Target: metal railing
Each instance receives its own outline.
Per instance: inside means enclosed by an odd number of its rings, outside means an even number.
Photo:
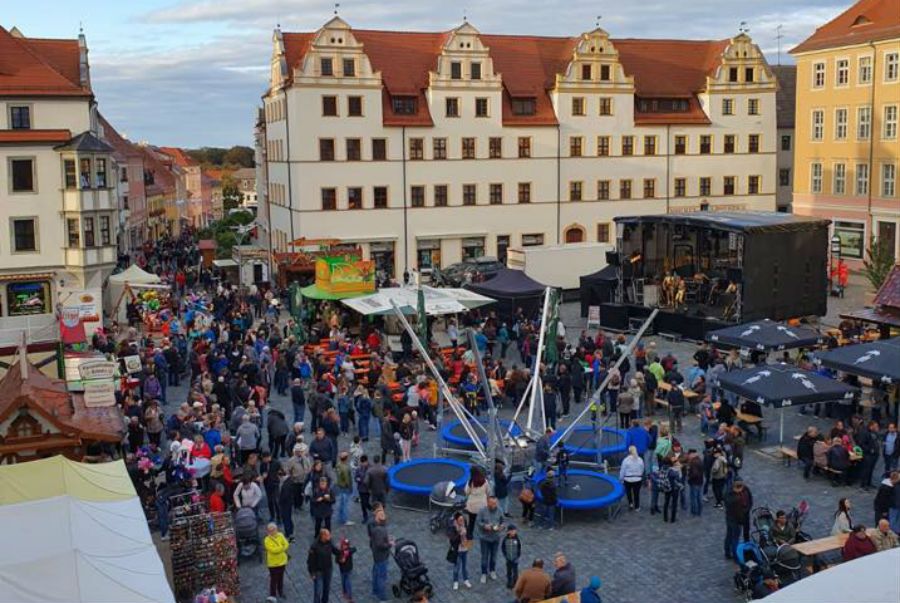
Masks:
[[[59,329],[55,314],[42,314],[40,315],[8,317],[0,317],[0,347],[16,346],[22,344],[22,335],[24,331],[28,343],[36,343],[56,341],[59,339]]]

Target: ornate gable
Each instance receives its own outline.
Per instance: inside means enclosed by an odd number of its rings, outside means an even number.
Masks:
[[[467,21],[446,35],[446,39],[442,46],[435,71],[429,71],[429,86],[434,87],[459,87],[496,88],[501,85],[501,75],[494,72],[493,60],[490,55],[490,49],[482,43],[479,31]]]
[[[556,89],[572,88],[613,89],[625,92],[634,90],[634,82],[633,77],[626,75],[619,59],[619,54],[606,31],[598,27],[591,31],[580,35],[575,44],[571,59],[565,71],[556,75]]]
[[[707,77],[707,91],[720,90],[750,89],[754,90],[765,89],[773,89],[777,87],[777,80],[768,65],[762,52],[745,31],[731,39],[719,58],[717,67],[711,71]],[[712,64],[716,64],[715,59]]]
[[[341,17],[335,16],[316,32],[305,55],[301,64],[295,68],[294,81],[302,83],[319,83],[326,82],[330,85],[339,85],[344,83],[357,87],[366,85],[381,86],[381,73],[373,70],[370,60],[364,51],[363,44],[357,40],[348,24]]]
[[[276,28],[273,33],[272,39],[273,49],[270,65],[270,89],[274,90],[282,87],[289,74],[285,49],[283,35],[280,29]]]

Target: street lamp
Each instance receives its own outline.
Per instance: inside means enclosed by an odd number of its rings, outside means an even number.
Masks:
[[[837,234],[833,234],[830,240],[830,252],[829,256],[830,260],[829,275],[829,294],[834,294],[835,263],[835,259],[840,260],[841,252],[841,239]]]

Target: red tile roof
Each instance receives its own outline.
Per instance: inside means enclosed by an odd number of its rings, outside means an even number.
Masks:
[[[730,40],[702,41],[624,39],[612,40],[627,75],[634,76],[637,97],[676,98],[692,99],[688,113],[640,115],[646,123],[710,123],[694,95],[705,89],[706,79],[717,67]],[[556,74],[565,73],[579,38],[499,35],[480,34],[480,39],[489,50],[496,72],[501,75],[504,88],[503,121],[505,125],[555,125],[557,121],[548,93],[555,85]],[[383,117],[385,125],[432,125],[424,93],[428,86],[428,74],[435,69],[448,32],[411,32],[352,30],[375,70],[381,72],[384,84]],[[283,38],[289,71],[299,66],[314,37],[315,33],[284,33]],[[415,115],[398,115],[393,112],[391,98],[397,96],[414,96],[419,98]],[[535,114],[530,116],[512,115],[510,100],[515,97],[530,97],[536,100]]]
[[[121,157],[141,157],[141,151],[132,143],[123,137],[109,122],[102,114],[98,113],[98,119],[103,130],[103,140],[115,149],[116,153]]]
[[[159,147],[159,150],[173,159],[178,166],[183,167],[190,167],[200,165],[182,149],[174,147]]]
[[[0,144],[9,143],[26,143],[53,144],[64,143],[70,140],[72,137],[70,130],[60,129],[46,129],[42,130],[28,129],[21,130],[0,130]]]
[[[817,29],[814,34],[790,51],[791,54],[858,44],[900,37],[900,0],[861,0],[832,20]]]
[[[91,89],[80,86],[79,50],[77,41],[69,40],[47,40],[15,37],[4,28],[0,26],[0,95],[11,96],[91,96]]]

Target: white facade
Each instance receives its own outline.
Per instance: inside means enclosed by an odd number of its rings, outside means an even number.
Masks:
[[[518,124],[503,108],[513,95],[477,31],[468,23],[448,34],[440,56],[436,55],[420,102],[426,102],[431,125],[396,125],[384,111],[391,101],[386,77],[371,64],[365,47],[342,20],[335,18],[314,34],[304,57],[295,65],[287,65],[284,37],[275,31],[271,87],[265,98],[264,150],[274,250],[286,251],[292,239],[330,237],[360,244],[366,256],[379,260],[379,268],[397,275],[408,269],[450,264],[470,255],[504,255],[504,248],[582,242],[614,242],[613,220],[616,216],[710,209],[774,210],[776,187],[775,85],[763,57],[745,34],[734,38],[692,102],[699,103],[703,124],[654,123],[636,116],[636,82],[619,61],[614,42],[600,29],[573,39],[570,66],[558,74],[552,88],[535,92],[550,97],[552,123]],[[332,56],[337,74],[345,57],[355,60],[353,77],[323,76],[320,58]],[[602,82],[581,80],[583,64],[609,65],[609,78]],[[754,82],[729,82],[729,66],[752,66],[758,75]],[[334,160],[321,157],[321,140],[334,140]],[[325,97],[335,97],[336,116],[324,116]],[[474,139],[475,159],[463,158],[465,139]],[[700,136],[711,136],[711,152],[700,154]],[[599,156],[600,137],[609,137],[609,156]],[[633,137],[633,155],[623,155],[623,137]],[[385,140],[385,158],[374,157],[376,140]],[[448,116],[448,98],[457,99],[458,116]],[[519,156],[522,139],[527,139],[531,156]],[[323,205],[332,188],[335,193],[335,209]],[[471,80],[471,63],[480,64],[480,78]],[[725,152],[726,135],[735,137],[733,152]],[[723,99],[730,99],[732,114],[723,116]],[[414,157],[417,140],[421,138],[422,160]],[[610,115],[601,115],[600,103],[610,103]],[[680,137],[685,137],[685,152],[675,152]],[[701,190],[701,178],[709,178],[709,191]],[[530,199],[520,198],[520,188],[528,187]],[[453,73],[452,62],[463,65],[460,74]],[[605,181],[609,199],[599,199]],[[359,208],[350,208],[359,191]],[[725,190],[727,179],[733,179],[733,189]],[[630,180],[630,199],[623,189]]]

